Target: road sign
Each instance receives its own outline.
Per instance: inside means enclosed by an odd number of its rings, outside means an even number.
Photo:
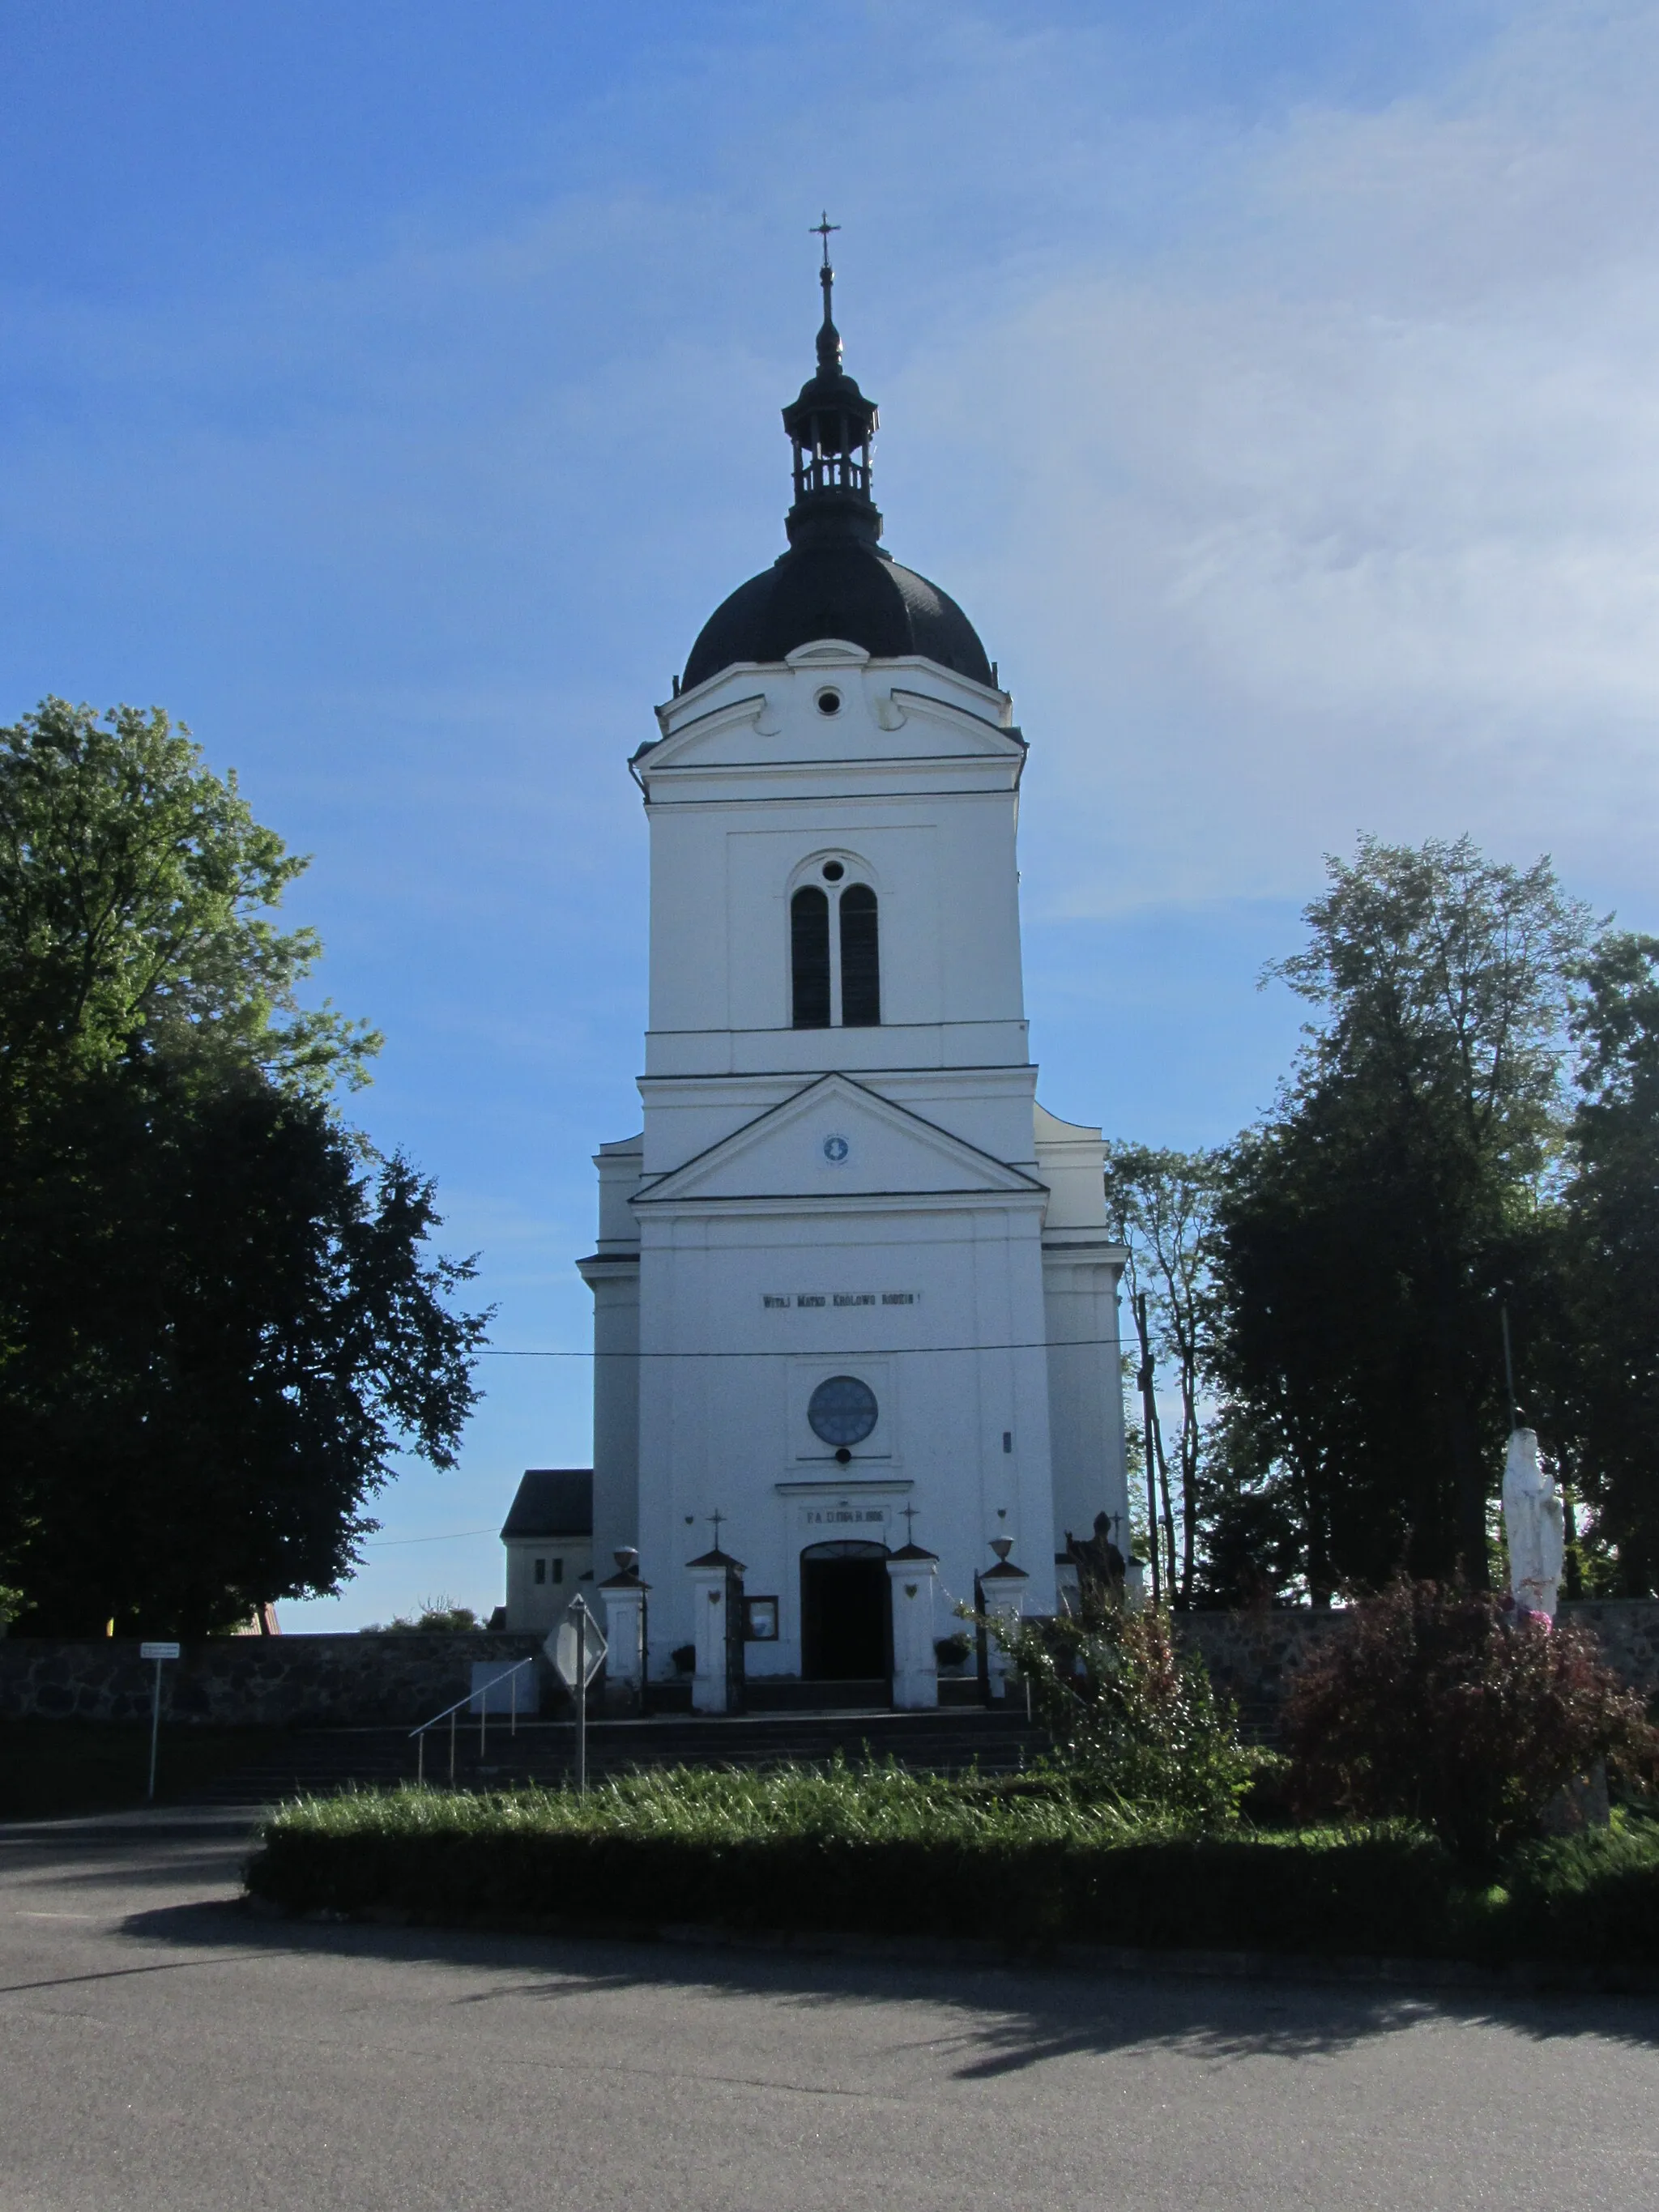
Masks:
[[[566,1617],[546,1642],[549,1655],[561,1680],[572,1690],[590,1686],[608,1653],[608,1645],[597,1620],[580,1595],[573,1600]]]
[[[152,1732],[147,1796],[153,1801],[155,1794],[162,1668],[162,1662],[179,1660],[181,1644],[176,1641],[145,1641],[140,1644],[141,1660],[154,1662],[155,1666],[152,1708]]]

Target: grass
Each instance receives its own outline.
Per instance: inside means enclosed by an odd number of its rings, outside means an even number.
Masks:
[[[145,1803],[150,1745],[149,1725],[68,1721],[0,1720],[0,1820],[52,1818],[125,1808]],[[163,1723],[159,1747],[157,1802],[173,1801],[268,1750],[273,1735],[270,1729],[171,1728]]]
[[[611,1781],[582,1797],[557,1789],[478,1795],[414,1789],[297,1802],[268,1818],[249,1869],[250,1890],[288,1910],[398,1915],[428,1923],[659,1927],[680,1922],[761,1929],[985,1936],[1021,1942],[1079,1941],[1146,1947],[1496,1960],[1518,1957],[1659,1965],[1659,1823],[1626,1819],[1602,1836],[1529,1847],[1497,1885],[1465,1876],[1431,1835],[1403,1825],[1299,1831],[1196,1832],[1172,1820],[1078,1795],[1051,1778],[951,1782],[886,1767],[751,1772],[680,1770]]]

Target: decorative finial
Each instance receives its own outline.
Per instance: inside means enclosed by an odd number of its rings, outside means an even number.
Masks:
[[[716,1509],[709,1517],[714,1530],[714,1549],[720,1550],[720,1531],[722,1522],[726,1518],[720,1510]]]
[[[907,1523],[907,1543],[914,1544],[914,1522],[916,1516],[916,1509],[908,1502],[902,1509],[902,1513]]]
[[[829,237],[842,226],[830,223],[824,210],[818,226],[809,227],[810,234],[821,236],[823,254],[820,278],[823,296],[823,322],[817,337],[817,348],[820,373],[834,374],[840,369],[842,356],[841,342],[832,318],[832,295],[834,272],[829,256]]]

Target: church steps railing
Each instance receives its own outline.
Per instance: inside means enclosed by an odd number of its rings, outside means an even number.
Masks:
[[[536,1663],[533,1654],[471,1688],[466,1694],[408,1734],[417,1744],[417,1784],[424,1782],[424,1748],[426,1735],[446,1720],[449,1721],[449,1782],[452,1787],[455,1780],[458,1720],[460,1711],[477,1699],[480,1725],[479,1755],[482,1759],[487,1746],[487,1726],[489,1711],[489,1692],[503,1682],[512,1680],[514,1686],[509,1709],[509,1735],[516,1736],[518,1674]]]

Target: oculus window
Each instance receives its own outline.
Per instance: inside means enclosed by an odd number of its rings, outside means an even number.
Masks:
[[[858,1378],[845,1375],[831,1376],[817,1384],[807,1407],[807,1421],[817,1438],[833,1447],[848,1447],[865,1441],[873,1431],[878,1416],[878,1401],[868,1385]]]

